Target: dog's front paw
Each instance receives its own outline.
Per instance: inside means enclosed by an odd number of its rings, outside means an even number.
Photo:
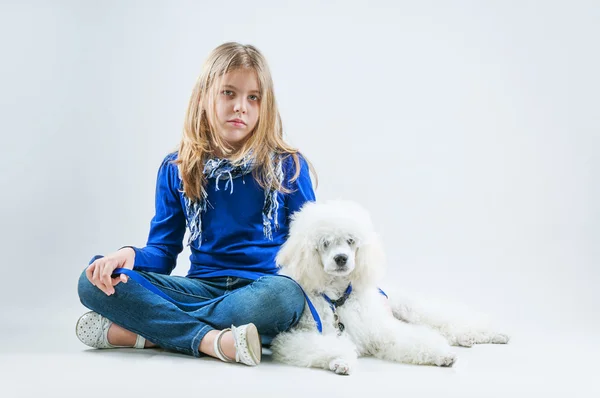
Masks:
[[[443,367],[452,367],[458,359],[457,355],[451,349],[444,341],[443,345],[424,347],[416,352],[413,363],[421,365],[431,365]]]
[[[337,374],[344,375],[348,375],[351,373],[352,367],[350,361],[348,361],[342,358],[337,358],[332,360],[329,364],[329,369]]]

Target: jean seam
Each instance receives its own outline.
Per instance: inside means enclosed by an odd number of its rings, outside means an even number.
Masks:
[[[201,357],[205,355],[199,351],[199,349],[200,343],[204,337],[210,330],[214,330],[215,329],[208,325],[205,325],[205,326],[201,328],[199,332],[192,338],[192,343],[191,347],[193,355],[196,357]],[[208,328],[210,329],[205,332],[203,331]]]
[[[159,288],[163,288],[170,291],[171,292],[177,293],[190,297],[195,298],[199,298],[207,300],[209,300],[212,298],[193,294],[185,292],[166,286],[151,281],[149,282]]]

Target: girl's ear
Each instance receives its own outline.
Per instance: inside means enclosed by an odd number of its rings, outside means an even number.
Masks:
[[[371,287],[377,284],[384,273],[386,260],[384,251],[379,237],[374,233],[369,239],[358,247],[356,253],[356,268],[351,274],[352,284],[356,287]]]

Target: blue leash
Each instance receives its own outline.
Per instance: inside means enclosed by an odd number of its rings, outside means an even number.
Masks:
[[[118,268],[113,271],[113,275],[124,274],[150,291],[183,309],[195,310],[212,303],[221,300],[223,296],[197,303],[184,303],[176,300],[169,296],[150,282],[140,274],[132,270],[122,268]],[[319,314],[306,293],[303,288],[299,285],[305,297],[307,304],[315,322],[319,333],[322,333],[322,323]],[[96,260],[103,257],[102,255],[95,255],[88,264],[91,265]],[[349,296],[352,289],[350,284],[346,291]],[[332,302],[324,293],[323,295],[332,307]],[[388,296],[379,288],[380,293],[387,298]],[[279,275],[290,279],[297,283],[296,281],[289,277],[284,275]]]
[[[118,268],[113,271],[113,276],[116,275],[124,274],[144,287],[159,296],[183,309],[196,310],[208,304],[221,300],[223,296],[197,303],[186,303],[177,301],[162,291],[140,274],[138,272],[124,268]],[[97,255],[92,258],[89,264],[93,263],[97,259],[105,256]]]

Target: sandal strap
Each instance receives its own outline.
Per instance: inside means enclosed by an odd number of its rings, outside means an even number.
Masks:
[[[221,330],[216,337],[214,341],[214,351],[217,357],[221,360],[225,362],[234,362],[236,361],[226,356],[225,355],[221,349],[220,342],[221,339],[224,333],[231,330],[230,328],[226,328],[226,329]]]
[[[136,337],[136,341],[134,345],[134,348],[139,349],[144,349],[146,340],[145,338],[138,334]]]

